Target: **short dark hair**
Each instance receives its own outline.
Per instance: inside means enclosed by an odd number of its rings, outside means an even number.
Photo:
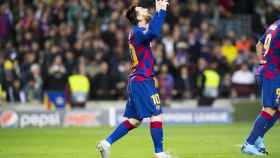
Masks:
[[[131,24],[136,25],[138,24],[137,15],[136,7],[138,6],[135,5],[133,5],[129,7],[126,13],[126,17],[129,21]]]

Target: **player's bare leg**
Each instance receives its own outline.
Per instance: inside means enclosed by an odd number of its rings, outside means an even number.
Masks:
[[[266,112],[272,116],[277,112],[277,110],[269,107],[265,107],[261,110]]]
[[[161,113],[160,115],[156,116],[152,116],[150,119],[151,123],[150,132],[151,130],[151,135],[153,140],[155,151],[155,158],[171,158],[171,155],[168,154],[163,151],[163,131],[162,126],[163,118]]]
[[[110,154],[110,149],[112,144],[128,133],[128,131],[129,131],[137,127],[141,124],[141,121],[138,120],[133,118],[129,118],[131,119],[128,119],[118,126],[118,128],[106,139],[101,141],[97,144],[97,148],[100,153],[102,158],[109,158]]]

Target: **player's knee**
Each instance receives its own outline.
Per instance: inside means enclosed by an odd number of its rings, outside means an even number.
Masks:
[[[163,120],[162,114],[155,116],[153,116],[150,118],[151,122],[162,122]]]
[[[142,122],[140,121],[134,124],[135,129],[136,128],[140,126]]]
[[[264,107],[262,111],[263,111],[271,115],[272,117],[277,111],[278,110],[270,107],[269,107]]]
[[[133,128],[138,128],[136,127],[140,126],[142,121],[141,120],[133,119],[135,118],[131,118],[127,120],[130,122],[129,123],[135,127]]]

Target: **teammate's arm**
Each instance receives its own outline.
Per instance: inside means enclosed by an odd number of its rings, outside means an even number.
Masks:
[[[257,55],[259,59],[260,64],[262,64],[263,58],[263,51],[264,47],[262,43],[259,41],[258,42],[256,45],[256,49]]]
[[[167,0],[156,0],[156,12],[154,16],[152,18],[149,23],[149,27],[147,31],[142,31],[139,30],[135,32],[137,39],[141,42],[145,41],[149,41],[160,36],[161,29],[164,22],[165,16],[166,16],[166,12],[168,4],[169,4]]]
[[[265,64],[266,62],[264,58],[264,54],[263,53],[264,49],[265,35],[263,35],[258,42],[256,46],[256,50],[260,65],[261,64]]]

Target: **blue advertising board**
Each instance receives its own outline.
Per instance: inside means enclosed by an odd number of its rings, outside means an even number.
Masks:
[[[199,107],[197,108],[164,108],[163,111],[164,123],[167,124],[215,124],[222,123],[220,124],[226,123],[230,123],[234,120],[232,114],[233,110],[228,108],[223,108]],[[118,124],[122,122],[125,118],[121,115],[123,115],[123,111],[124,110],[120,109],[116,111],[116,123]],[[144,123],[148,121],[144,120]]]

